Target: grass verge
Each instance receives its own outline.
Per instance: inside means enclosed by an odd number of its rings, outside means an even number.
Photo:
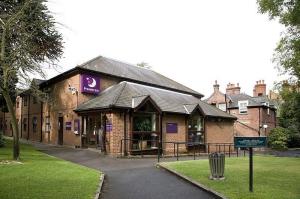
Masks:
[[[44,198],[63,199],[86,199],[94,197],[99,183],[100,172],[92,169],[53,157],[35,150],[31,145],[21,144],[21,158],[20,163],[11,161],[12,155],[12,144],[11,140],[6,140],[6,145],[4,148],[0,148],[0,198],[11,199],[40,199]]]
[[[300,189],[299,185],[300,179],[300,158],[272,157],[274,156],[254,156],[254,193],[249,193],[249,161],[247,157],[233,158],[226,158],[225,175],[225,181],[217,181],[209,180],[210,173],[208,160],[184,161],[179,162],[161,163],[166,167],[182,174],[232,199],[300,199]]]

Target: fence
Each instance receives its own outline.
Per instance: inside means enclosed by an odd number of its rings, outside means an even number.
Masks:
[[[223,153],[229,157],[235,156],[238,157],[242,155],[245,156],[246,150],[244,149],[235,148],[233,143],[210,143],[188,142],[172,142],[170,141],[162,142],[158,140],[149,140],[127,139],[122,139],[120,146],[120,156],[122,157],[130,155],[138,155],[142,157],[146,155],[153,155],[157,156],[158,163],[162,157],[175,157],[177,161],[181,157],[188,156],[192,156],[195,161],[196,156],[207,155],[212,152],[216,152]],[[132,148],[133,143],[138,143],[138,148]],[[167,145],[172,145],[172,151],[170,148],[166,148]],[[145,146],[145,142],[150,143],[150,147],[146,145]]]

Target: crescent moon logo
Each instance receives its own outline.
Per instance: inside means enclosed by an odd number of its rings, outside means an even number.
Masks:
[[[92,88],[94,88],[96,85],[97,84],[95,79],[93,78],[87,78],[88,82],[88,86]]]

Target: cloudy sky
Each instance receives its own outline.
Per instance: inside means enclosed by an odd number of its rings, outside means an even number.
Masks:
[[[213,1],[205,0],[125,0],[87,0],[83,1],[65,0],[49,0],[48,6],[58,22],[64,25],[59,27],[59,31],[63,34],[65,43],[65,51],[64,56],[59,63],[60,67],[57,71],[47,71],[49,78],[84,62],[96,56],[101,55],[134,64],[142,62],[149,63],[152,69],[181,83],[203,94],[207,97],[211,94],[214,81],[218,80],[223,91],[228,82],[235,83],[239,82],[243,92],[251,94],[254,85],[257,80],[264,79],[268,85],[268,89],[273,88],[273,82],[280,79],[274,65],[271,61],[274,48],[279,40],[282,27],[277,21],[269,21],[268,16],[259,14],[255,0],[217,0]]]

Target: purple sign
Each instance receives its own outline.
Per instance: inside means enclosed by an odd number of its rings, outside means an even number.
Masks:
[[[112,124],[111,123],[107,123],[106,126],[106,132],[111,132],[112,130]]]
[[[83,93],[98,94],[100,91],[100,78],[92,75],[85,74],[81,74],[81,92]]]
[[[177,133],[178,129],[177,123],[166,123],[166,132],[169,133]]]
[[[71,130],[72,124],[72,122],[66,122],[65,126],[66,124],[66,130]]]

